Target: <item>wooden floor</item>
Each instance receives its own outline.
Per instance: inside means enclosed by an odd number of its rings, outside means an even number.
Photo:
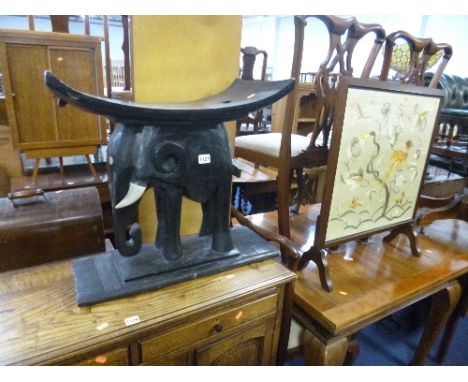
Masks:
[[[302,271],[298,273],[295,289],[294,302],[308,315],[325,328],[330,333],[346,334],[351,333],[399,309],[443,289],[447,283],[468,271],[468,249],[466,243],[468,232],[468,223],[459,220],[454,225],[453,220],[425,230],[437,239],[446,235],[449,239],[447,244],[418,234],[418,245],[423,255],[419,258],[411,255],[407,238],[401,235],[392,242],[383,244],[381,235],[372,236],[366,244],[354,242],[347,243],[328,255],[330,273],[335,289],[330,293],[321,289],[316,266],[311,263]],[[315,224],[319,210],[319,205],[302,207],[301,214],[290,216],[292,241],[303,250],[309,249],[313,242]],[[264,228],[277,232],[277,220],[276,211],[248,216],[252,222]],[[439,233],[445,230],[445,235]]]

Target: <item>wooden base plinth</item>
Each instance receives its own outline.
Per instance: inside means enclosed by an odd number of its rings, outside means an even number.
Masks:
[[[170,285],[212,274],[256,262],[279,256],[279,250],[246,227],[237,226],[230,230],[235,249],[224,253],[215,252],[211,250],[211,236],[200,237],[193,235],[182,238],[184,253],[181,259],[174,261],[167,261],[159,251],[152,245],[145,245],[137,256],[124,259],[117,251],[107,252],[77,259],[72,262],[75,278],[75,282],[78,306],[86,306],[105,301],[158,289]]]

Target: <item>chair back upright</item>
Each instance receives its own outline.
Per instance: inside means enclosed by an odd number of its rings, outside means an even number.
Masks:
[[[398,40],[402,40],[409,45],[410,53],[408,67],[404,73],[399,73],[398,78],[401,83],[418,85],[419,86],[424,86],[424,76],[429,68],[429,61],[438,51],[442,50],[443,54],[442,59],[437,68],[428,86],[431,88],[436,88],[441,76],[451,57],[453,52],[451,45],[444,43],[436,43],[430,38],[418,38],[405,31],[397,31],[388,35],[386,39],[384,53],[384,59],[381,72],[379,78],[381,80],[387,80],[390,72],[394,47],[396,46]]]
[[[333,121],[337,85],[340,76],[353,76],[352,60],[354,50],[358,42],[369,33],[375,33],[375,38],[366,60],[361,77],[368,78],[376,59],[377,55],[385,40],[385,30],[378,24],[366,24],[360,23],[353,17],[349,18],[327,15],[305,15],[294,17],[295,33],[294,51],[291,72],[291,77],[296,79],[295,89],[288,96],[282,133],[278,169],[278,180],[280,184],[278,192],[278,207],[279,215],[284,215],[279,211],[286,211],[289,207],[289,188],[280,186],[284,183],[289,183],[290,171],[299,168],[308,168],[326,165],[328,150],[329,139]],[[303,56],[305,31],[308,18],[315,18],[321,20],[326,26],[329,37],[328,51],[316,74],[314,82],[318,105],[315,123],[307,149],[295,158],[291,159],[291,135],[294,129],[294,123],[297,104],[296,100]],[[289,221],[287,217],[279,217],[279,232],[289,238]],[[321,145],[316,141],[322,135]]]
[[[260,79],[265,81],[268,56],[267,52],[263,50],[260,50],[255,47],[248,46],[241,49],[243,63],[242,70],[240,78],[247,80],[254,80],[254,68],[257,56],[262,54],[263,58],[262,63],[261,75]]]
[[[362,78],[369,78],[370,73],[375,62],[377,55],[381,48],[385,40],[385,30],[378,24],[367,24],[359,23],[354,17],[350,18],[342,18],[335,16],[331,16],[319,15],[314,17],[322,21],[326,26],[329,33],[329,47],[326,57],[320,66],[315,77],[315,89],[320,105],[318,109],[317,121],[312,134],[310,147],[317,147],[317,140],[322,132],[323,136],[321,146],[328,147],[330,134],[334,116],[334,108],[336,100],[336,91],[340,77],[345,76],[353,76],[354,69],[352,64],[354,50],[359,41],[369,33],[375,33],[375,38],[373,44],[368,54],[365,65],[360,76]],[[311,16],[302,16],[306,18]]]
[[[247,80],[254,80],[254,70],[257,56],[261,55],[263,56],[260,80],[264,81],[266,77],[268,55],[266,51],[257,49],[256,47],[250,46],[246,46],[240,50],[242,54],[242,66],[240,75],[240,79]],[[244,117],[236,121],[236,136],[241,135],[241,127],[244,123],[248,127],[251,123],[253,126],[253,134],[257,134],[259,132],[263,119],[263,110],[261,109]]]

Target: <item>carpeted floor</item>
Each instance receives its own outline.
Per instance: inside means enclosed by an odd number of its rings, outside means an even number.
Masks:
[[[359,353],[354,363],[355,366],[404,366],[410,363],[423,329],[425,320],[429,307],[429,300],[423,300],[396,313],[362,330],[357,337],[360,348]],[[459,366],[468,365],[468,317],[460,318],[446,357],[442,365]],[[435,358],[440,340],[440,335],[426,363],[428,365],[437,365]],[[286,364],[292,366],[299,366],[304,365],[304,359],[300,357]]]

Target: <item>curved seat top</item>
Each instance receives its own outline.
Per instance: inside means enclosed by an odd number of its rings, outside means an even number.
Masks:
[[[259,109],[275,102],[290,92],[294,86],[294,79],[279,81],[236,80],[226,89],[222,92],[212,96],[198,100],[186,102],[158,103],[137,103],[111,99],[81,92],[64,83],[50,71],[46,70],[44,74],[44,81],[49,88],[61,101],[61,105],[67,103],[89,112],[109,117],[115,121],[131,124],[170,125],[188,125],[208,123],[214,124],[237,119]]]

